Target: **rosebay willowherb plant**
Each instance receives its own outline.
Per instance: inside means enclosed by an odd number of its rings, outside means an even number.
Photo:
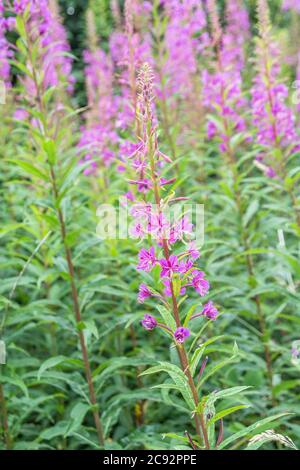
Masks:
[[[135,217],[135,233],[142,238],[148,235],[154,235],[158,243],[162,248],[162,258],[158,257],[153,246],[148,250],[142,248],[139,254],[139,262],[138,269],[148,272],[158,264],[161,268],[160,276],[164,287],[164,295],[154,292],[145,284],[140,284],[139,302],[144,302],[146,298],[154,296],[163,302],[163,309],[167,306],[166,314],[172,310],[172,317],[165,316],[166,324],[158,323],[155,318],[150,315],[146,314],[141,324],[150,331],[156,327],[162,328],[173,337],[178,352],[183,373],[183,387],[188,386],[185,396],[191,407],[196,409],[194,418],[198,438],[198,442],[203,439],[206,449],[210,447],[204,414],[203,410],[197,409],[199,405],[198,392],[191,372],[188,358],[183,344],[190,335],[190,331],[187,326],[183,326],[179,311],[178,297],[185,294],[185,290],[189,286],[193,287],[201,296],[205,296],[209,289],[209,283],[205,278],[205,274],[194,266],[194,260],[200,255],[195,248],[185,246],[183,251],[178,255],[172,254],[171,247],[181,240],[185,232],[190,233],[191,226],[185,216],[170,225],[165,217],[164,211],[172,202],[176,202],[176,198],[170,196],[163,199],[160,194],[161,187],[172,184],[173,180],[166,180],[160,176],[159,171],[160,162],[169,160],[158,151],[157,136],[153,118],[153,74],[151,68],[146,64],[140,70],[138,84],[140,91],[138,97],[137,111],[141,132],[141,142],[131,158],[133,166],[136,170],[137,180],[131,182],[137,185],[139,192],[143,194],[153,194],[153,202],[157,205],[154,211],[146,199],[134,206],[132,212]],[[217,311],[211,302],[204,307],[203,314],[214,319],[217,315]],[[147,371],[147,373],[152,373],[160,369],[155,368]],[[166,301],[165,298],[170,298],[171,302]]]
[[[59,129],[62,122],[68,118],[67,109],[64,105],[66,98],[64,94],[66,89],[65,82],[57,78],[61,76],[66,77],[69,71],[70,61],[68,56],[65,62],[63,53],[66,49],[65,38],[57,13],[54,2],[27,2],[14,2],[13,10],[16,15],[16,30],[19,36],[17,44],[18,60],[14,63],[24,74],[20,80],[20,93],[22,97],[21,105],[26,117],[23,134],[28,136],[28,145],[27,158],[12,161],[26,170],[39,195],[43,194],[40,188],[46,187],[46,192],[50,191],[52,195],[51,200],[36,206],[37,221],[42,221],[49,226],[49,230],[59,235],[64,252],[66,269],[66,276],[68,280],[73,304],[73,308],[88,392],[91,412],[92,412],[100,446],[104,446],[104,435],[99,413],[86,341],[84,333],[85,326],[82,316],[72,253],[70,246],[70,240],[63,205],[70,189],[70,177],[75,161],[62,164],[59,152],[64,151],[62,143],[63,137]],[[55,53],[56,63],[48,63],[49,45],[52,50],[52,40],[55,45]],[[69,120],[71,129],[73,123]]]
[[[174,364],[163,362],[142,373],[143,376],[164,371],[171,377],[173,382],[162,384],[160,388],[180,391],[189,410],[194,416],[196,435],[192,436],[187,432],[186,441],[194,448],[216,448],[221,445],[223,438],[223,417],[245,406],[239,405],[216,415],[214,411],[214,402],[223,396],[237,394],[248,388],[243,386],[200,397],[200,389],[202,381],[206,380],[205,373],[207,358],[202,358],[206,346],[219,338],[211,338],[207,343],[197,344],[206,324],[196,334],[192,346],[187,354],[186,345],[191,335],[193,321],[200,317],[210,321],[217,320],[218,310],[211,300],[206,299],[199,312],[195,312],[196,304],[187,311],[185,305],[191,291],[195,291],[201,298],[205,298],[209,292],[210,286],[204,272],[197,267],[197,259],[201,256],[194,242],[185,243],[185,238],[192,239],[193,227],[185,214],[176,216],[171,222],[167,214],[171,206],[179,202],[182,198],[176,198],[174,191],[167,191],[166,187],[174,183],[174,179],[167,179],[161,175],[165,173],[165,165],[170,163],[170,159],[159,150],[157,131],[153,111],[154,102],[153,87],[153,74],[149,64],[144,64],[139,73],[138,86],[137,117],[139,121],[140,139],[129,159],[136,178],[128,181],[137,188],[137,194],[141,196],[134,200],[130,211],[134,219],[131,234],[139,240],[152,239],[156,240],[156,247],[142,248],[139,253],[138,270],[147,273],[154,271],[159,272],[159,279],[154,286],[144,283],[140,285],[138,299],[140,303],[151,301],[155,304],[162,320],[147,312],[140,324],[148,331],[157,329],[169,336],[177,350],[181,368]],[[219,434],[215,438],[215,424],[219,420]],[[201,360],[203,364],[197,369]]]

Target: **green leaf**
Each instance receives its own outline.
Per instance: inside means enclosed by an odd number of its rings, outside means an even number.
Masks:
[[[218,448],[220,450],[226,447],[233,442],[237,440],[246,436],[252,436],[254,432],[254,434],[258,433],[262,427],[263,427],[269,423],[273,422],[285,416],[291,415],[291,413],[285,412],[286,413],[282,413],[271,416],[263,419],[259,421],[230,436],[221,443]]]
[[[178,367],[172,364],[165,362],[160,362],[159,365],[150,368],[140,374],[142,376],[159,373],[160,372],[165,372],[171,377],[173,381],[180,391],[190,410],[194,410],[195,404],[192,393],[189,386],[187,378],[183,371]]]
[[[176,323],[174,318],[172,314],[169,310],[162,306],[157,306],[157,308],[159,311],[166,325],[173,331],[177,330],[176,329]]]
[[[16,29],[21,38],[24,39],[26,38],[26,28],[24,20],[22,16],[18,15],[17,17],[16,15]]]
[[[61,436],[65,436],[66,432],[68,428],[68,422],[64,421],[59,422],[53,426],[47,429],[46,429],[41,433],[39,438],[43,440],[51,440],[54,438]]]
[[[55,367],[60,364],[64,362],[66,362],[77,365],[77,366],[81,364],[81,361],[78,362],[78,361],[74,359],[68,358],[65,356],[60,355],[60,356],[53,357],[45,361],[41,366],[37,374],[38,381],[39,380],[40,380],[43,373],[47,371],[47,370]]]
[[[71,421],[69,425],[65,434],[65,438],[66,437],[78,430],[81,425],[84,418],[90,408],[90,405],[81,402],[76,404],[72,410],[70,415],[71,419]]]
[[[204,381],[205,382],[218,371],[227,365],[236,362],[239,355],[239,354],[236,343],[233,349],[233,354],[232,356],[221,361],[209,369],[206,373],[202,378],[200,384],[199,382],[198,388],[203,385]]]
[[[57,158],[56,146],[54,141],[52,140],[48,140],[44,142],[43,143],[43,148],[47,155],[49,163],[53,166],[56,162]]]
[[[29,397],[28,390],[23,380],[19,378],[15,377],[6,376],[4,375],[0,375],[0,383],[5,384],[10,384],[15,386],[21,389],[24,394],[27,398]]]
[[[209,426],[216,422],[222,418],[237,411],[241,409],[248,408],[251,406],[249,405],[238,405],[221,411],[217,413],[216,413],[214,417],[208,421],[207,425]]]
[[[258,211],[259,207],[259,203],[257,199],[254,199],[250,204],[248,207],[246,212],[243,218],[243,223],[244,227],[248,227],[247,226],[251,220],[255,215]]]
[[[43,180],[44,181],[49,182],[49,178],[48,175],[44,174],[41,170],[36,167],[28,162],[27,162],[23,160],[19,160],[13,159],[15,160],[7,160],[9,161],[14,164],[15,164],[25,171],[31,175]]]
[[[222,338],[224,336],[216,336],[212,338],[211,338],[197,348],[193,354],[190,364],[190,367],[191,371],[193,377],[195,373],[200,360],[201,359],[206,347],[211,344],[212,344]]]

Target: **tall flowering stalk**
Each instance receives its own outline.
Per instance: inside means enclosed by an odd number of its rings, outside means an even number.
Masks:
[[[246,253],[246,264],[249,280],[255,279],[255,268],[253,256],[248,254],[251,247],[247,227],[243,227],[243,218],[249,201],[244,198],[241,186],[241,178],[238,168],[238,145],[247,140],[246,129],[246,124],[242,113],[245,108],[246,103],[243,97],[241,87],[241,77],[239,69],[236,66],[236,59],[237,55],[231,53],[231,44],[224,40],[224,35],[220,24],[218,11],[215,0],[208,0],[208,6],[212,28],[212,38],[216,53],[216,71],[214,83],[217,85],[215,90],[211,87],[210,99],[209,103],[211,110],[214,110],[214,120],[208,123],[209,137],[221,138],[220,151],[231,171],[233,180],[233,190],[235,202],[241,223],[241,243]],[[269,337],[261,299],[259,295],[255,294],[253,298],[256,308],[256,312],[260,327],[265,357],[268,379],[273,404],[274,403],[273,380],[273,373],[271,353],[268,343]],[[237,132],[241,132],[241,137],[236,142],[234,138]],[[235,106],[235,102],[240,104],[240,114],[238,114],[239,107]],[[228,51],[228,43],[230,47]]]
[[[193,91],[195,77],[198,71],[198,64],[197,60],[200,54],[207,45],[207,35],[203,34],[206,26],[206,20],[201,1],[193,0],[163,0],[164,13],[168,15],[168,21],[165,33],[165,45],[167,52],[166,62],[164,68],[164,72],[168,79],[168,96],[174,95],[182,99],[188,99]]]
[[[250,37],[250,22],[248,12],[243,0],[226,0],[226,28],[222,37],[223,44],[227,51],[228,56],[231,56],[230,61],[234,64],[236,68],[242,71],[245,65],[245,46]]]
[[[30,121],[28,127],[32,139],[28,139],[28,145],[32,144],[31,150],[34,154],[35,159],[30,162],[20,162],[21,168],[25,165],[38,188],[46,184],[47,190],[52,194],[53,204],[49,209],[52,218],[56,213],[55,227],[58,227],[61,241],[64,251],[67,270],[67,276],[71,293],[74,314],[88,391],[91,409],[100,446],[104,446],[104,437],[102,425],[100,420],[90,361],[84,331],[85,327],[83,322],[72,252],[70,247],[69,236],[65,214],[61,204],[68,192],[68,188],[61,188],[73,165],[68,164],[68,168],[58,156],[62,145],[61,135],[58,131],[61,116],[66,118],[65,109],[61,103],[59,114],[56,109],[57,103],[53,95],[49,97],[49,90],[46,86],[45,78],[49,69],[45,57],[47,49],[46,45],[43,41],[44,35],[38,37],[32,29],[33,22],[37,28],[39,25],[36,8],[40,8],[42,3],[37,4],[33,2],[26,5],[15,2],[14,8],[16,16],[17,31],[20,37],[19,44],[23,44],[19,48],[20,60],[19,65],[26,64],[26,68],[22,67],[31,83],[34,94],[28,94],[28,87],[24,89],[23,99]],[[56,93],[60,96],[60,89],[55,89]],[[21,81],[26,85],[26,78]],[[34,100],[34,106],[32,111],[32,100]],[[44,25],[42,17],[40,25]],[[59,65],[63,62],[57,59]],[[70,64],[67,60],[67,69]],[[53,104],[56,111],[53,113]],[[48,87],[51,82],[47,81]],[[51,17],[53,22],[55,17]],[[61,30],[61,25],[57,28]]]
[[[170,159],[159,151],[158,144],[157,131],[153,115],[153,74],[149,64],[144,64],[139,73],[138,86],[139,90],[137,106],[141,132],[140,140],[130,159],[132,168],[136,176],[130,183],[136,186],[142,197],[136,199],[131,208],[131,213],[134,218],[132,233],[136,238],[141,239],[152,237],[157,241],[157,247],[152,246],[148,249],[142,248],[139,254],[138,270],[150,272],[156,267],[160,268],[161,292],[156,291],[144,283],[140,285],[138,299],[141,304],[152,298],[163,307],[160,311],[165,321],[161,324],[154,316],[146,314],[141,324],[148,330],[160,328],[168,334],[173,341],[178,352],[182,370],[186,378],[187,384],[195,413],[194,418],[199,444],[204,441],[205,449],[210,448],[204,412],[199,406],[200,402],[197,387],[194,381],[190,362],[184,344],[191,333],[189,327],[189,320],[201,315],[214,320],[218,313],[212,302],[206,303],[200,313],[182,323],[181,307],[186,295],[190,289],[194,289],[201,298],[207,295],[210,287],[204,273],[197,268],[196,263],[199,253],[193,243],[186,245],[183,240],[185,236],[191,238],[193,227],[186,215],[180,216],[173,221],[168,220],[167,214],[170,206],[179,200],[172,193],[161,195],[174,180],[161,177],[161,169],[165,164],[170,163]],[[161,312],[171,312],[172,316],[168,313]]]
[[[208,110],[220,117],[221,125],[217,124],[215,120],[208,117],[208,125],[207,132],[209,140],[217,136],[221,140],[220,147],[221,151],[231,159],[230,140],[234,133],[242,133],[246,128],[245,120],[243,116],[243,112],[247,103],[242,93],[242,81],[240,67],[236,67],[237,50],[232,51],[232,41],[228,39],[228,35],[223,33],[219,20],[219,16],[215,0],[207,0],[207,7],[209,12],[211,24],[211,45],[215,51],[215,59],[212,63],[212,71],[206,70],[202,73],[203,87],[203,101]]]
[[[200,67],[205,56],[206,48],[208,44],[208,36],[206,30],[206,18],[202,2],[197,0],[158,0],[154,19],[157,24],[160,17],[160,24],[155,25],[157,54],[155,67],[159,79],[157,84],[159,101],[161,109],[163,129],[167,138],[173,158],[176,158],[176,148],[170,127],[177,128],[177,133],[181,132],[181,142],[183,131],[186,135],[192,130],[198,129],[203,117],[203,111],[202,102],[198,98],[201,91]],[[164,21],[167,15],[168,21]]]
[[[112,61],[109,55],[102,50],[98,45],[97,36],[93,13],[90,8],[87,13],[87,20],[89,45],[89,49],[84,52],[86,87],[88,103],[88,110],[85,116],[86,123],[82,130],[80,139],[78,145],[79,151],[83,154],[82,163],[90,163],[88,167],[84,169],[84,175],[97,174],[97,168],[109,166],[115,158],[115,148],[118,142],[118,136],[115,129],[115,122],[117,118],[117,100],[114,94],[114,70]]]
[[[300,213],[297,198],[295,194],[295,185],[297,181],[292,178],[288,178],[288,164],[292,155],[300,149],[298,136],[295,126],[295,117],[288,103],[288,87],[280,80],[280,53],[278,45],[274,39],[269,14],[269,9],[266,0],[257,0],[257,12],[259,24],[259,36],[256,41],[256,65],[257,71],[252,88],[252,106],[253,124],[257,132],[256,139],[262,151],[257,158],[257,166],[263,169],[268,177],[279,180],[290,197],[293,206],[296,224],[300,227]]]
[[[117,101],[118,105],[118,113],[116,122],[116,126],[121,129],[131,128],[132,124],[136,124],[137,88],[136,82],[137,80],[137,71],[144,61],[151,61],[151,45],[150,34],[142,35],[136,27],[137,18],[140,13],[140,3],[135,0],[126,0],[124,6],[124,19],[123,30],[118,30],[113,33],[110,39],[110,52],[114,67],[119,78],[119,83],[121,92]],[[143,14],[148,12],[142,9]]]
[[[26,1],[14,2],[14,11],[18,14],[30,9],[30,17],[28,21],[28,28],[33,41],[39,39],[41,48],[43,52],[40,56],[40,62],[44,73],[41,86],[45,89],[49,87],[56,86],[62,82],[66,82],[66,89],[70,92],[72,92],[75,80],[72,74],[72,59],[69,54],[70,52],[70,47],[68,43],[65,30],[61,23],[56,0],[41,0],[39,1],[33,0],[29,2]],[[25,83],[29,93],[33,95],[37,93],[34,80],[26,77]]]
[[[15,25],[14,18],[10,17],[5,17],[5,5],[4,0],[0,0],[0,80],[4,83],[6,87],[11,87],[10,78],[10,62],[9,62],[12,57],[12,50],[6,37],[6,33],[14,28]]]

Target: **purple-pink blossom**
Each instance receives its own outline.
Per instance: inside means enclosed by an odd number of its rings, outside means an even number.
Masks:
[[[236,35],[241,39],[242,35],[237,32],[236,17],[232,18],[233,14],[232,9],[228,7],[228,26],[224,33],[220,25],[216,2],[213,0],[209,4],[209,10],[212,24],[211,43],[215,44],[216,50],[215,58],[213,64],[213,72],[206,69],[202,72],[203,98],[203,104],[211,114],[214,114],[221,118],[221,128],[216,125],[215,121],[208,117],[207,128],[207,135],[209,139],[216,137],[220,140],[220,152],[225,153],[230,153],[230,139],[233,134],[242,132],[246,130],[246,124],[243,116],[247,102],[244,97],[242,91],[242,81],[241,72],[243,57],[242,50],[236,39]]]
[[[176,342],[181,344],[185,342],[186,340],[190,335],[191,334],[189,329],[184,327],[180,327],[178,328],[177,328],[174,334],[174,339],[175,337]]]
[[[215,320],[217,318],[218,314],[219,313],[217,309],[214,305],[212,301],[209,301],[209,302],[205,304],[201,314],[211,320]]]
[[[291,10],[293,10],[299,13],[300,13],[300,4],[299,0],[283,0],[282,3],[282,9],[286,11]]]
[[[161,259],[159,262],[161,266],[161,274],[160,274],[162,278],[166,277],[171,278],[174,273],[179,272],[179,262],[177,257],[178,256],[172,255],[167,259]]]
[[[146,299],[152,296],[153,295],[151,291],[146,284],[142,283],[139,288],[139,290],[138,299],[139,303],[144,303]]]
[[[145,314],[143,319],[141,322],[142,325],[145,329],[150,331],[156,328],[157,326],[157,320],[152,316],[148,314]]]
[[[137,267],[138,270],[142,270],[148,272],[153,268],[157,261],[155,253],[155,248],[150,246],[149,250],[142,248],[139,253],[139,263]]]
[[[205,279],[205,273],[200,271],[194,271],[193,276],[191,282],[191,284],[194,288],[200,295],[200,296],[204,296],[208,293],[210,286],[209,282]]]
[[[6,87],[10,87],[10,61],[13,55],[13,53],[6,36],[7,31],[9,31],[13,28],[14,24],[14,19],[4,18],[4,6],[1,1],[0,18],[0,79],[4,82]]]
[[[271,30],[268,5],[265,0],[259,0],[258,4],[259,26],[259,31],[260,37],[256,47],[256,64],[257,72],[253,80],[251,105],[253,118],[252,121],[256,130],[256,141],[263,147],[264,155],[262,168],[269,177],[274,178],[277,174],[281,174],[284,167],[284,156],[278,157],[278,152],[291,152],[299,148],[300,140],[296,130],[295,117],[291,108],[288,103],[288,88],[280,79],[281,70],[279,46],[273,36]]]
[[[68,91],[72,93],[75,81],[75,77],[72,73],[72,66],[73,60],[70,55],[70,46],[67,39],[67,35],[61,20],[55,3],[44,0],[14,0],[13,5],[16,15],[23,15],[28,5],[30,13],[27,22],[27,30],[32,42],[39,41],[39,54],[37,60],[39,61],[38,65],[41,69],[43,79],[41,84],[44,90],[50,87],[57,86],[63,83]],[[27,89],[28,95],[35,96],[38,92],[35,81],[28,76],[25,76],[23,81]]]

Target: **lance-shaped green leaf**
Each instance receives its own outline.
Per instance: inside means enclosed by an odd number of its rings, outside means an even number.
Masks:
[[[218,448],[219,450],[223,449],[233,442],[237,440],[246,436],[252,437],[251,436],[256,434],[265,426],[269,423],[276,421],[281,418],[288,415],[292,414],[287,412],[286,413],[282,413],[271,416],[263,419],[230,436],[221,443]]]
[[[165,362],[160,362],[159,365],[152,367],[140,374],[142,376],[159,373],[160,372],[166,372],[172,379],[175,384],[181,392],[184,399],[191,410],[193,410],[195,406],[192,393],[189,386],[187,378],[183,371],[178,367],[172,364]]]

